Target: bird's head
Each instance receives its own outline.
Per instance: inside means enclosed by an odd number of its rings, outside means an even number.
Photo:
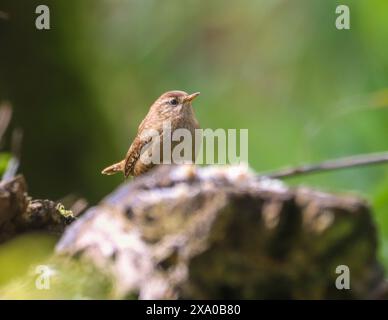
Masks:
[[[192,101],[201,94],[198,92],[191,94],[189,94],[183,91],[170,91],[161,95],[155,102],[152,107],[155,111],[155,108],[161,116],[167,117],[187,112],[191,112]]]

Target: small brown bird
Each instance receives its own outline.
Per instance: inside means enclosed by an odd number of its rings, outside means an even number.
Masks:
[[[125,177],[132,176],[137,176],[146,172],[156,165],[153,163],[145,163],[141,158],[142,153],[146,151],[152,154],[153,147],[147,149],[146,146],[151,143],[152,138],[144,133],[150,130],[154,130],[159,134],[160,140],[164,139],[163,134],[166,129],[165,124],[169,123],[171,127],[171,136],[175,129],[189,129],[192,138],[191,145],[193,150],[192,155],[192,159],[194,162],[196,153],[195,142],[195,129],[199,129],[199,124],[195,117],[191,102],[201,93],[188,94],[182,91],[170,91],[161,95],[151,106],[148,113],[139,126],[137,134],[128,151],[125,159],[104,169],[101,174],[112,175],[118,172],[123,172]],[[160,152],[161,162],[163,162],[163,150],[162,146],[158,146]],[[171,145],[172,149],[178,144],[172,140]]]

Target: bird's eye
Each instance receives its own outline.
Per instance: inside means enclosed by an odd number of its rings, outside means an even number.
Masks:
[[[178,104],[178,100],[175,98],[174,98],[170,100],[170,104],[173,105],[177,105]]]

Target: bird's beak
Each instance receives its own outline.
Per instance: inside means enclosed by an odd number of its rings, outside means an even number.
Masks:
[[[184,98],[184,102],[190,102],[200,95],[200,92],[198,92],[188,95]]]

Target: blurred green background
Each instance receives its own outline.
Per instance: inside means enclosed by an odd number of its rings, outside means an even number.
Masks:
[[[388,150],[388,2],[384,0],[301,0],[223,1],[187,0],[183,1],[135,0],[0,0],[0,11],[8,13],[8,20],[0,19],[0,100],[9,100],[14,107],[13,125],[24,129],[21,172],[26,176],[32,197],[59,199],[71,193],[84,197],[93,205],[122,181],[122,177],[107,177],[99,175],[102,168],[122,158],[150,104],[164,91],[176,89],[203,93],[193,105],[202,128],[249,128],[249,163],[256,172],[354,154]],[[379,233],[381,259],[388,269],[388,165],[316,175],[290,180],[291,184],[303,184],[338,192],[355,192],[367,198],[373,205]],[[24,241],[0,246],[0,260],[10,256],[13,260],[0,273],[0,285],[27,270],[30,264],[37,262],[24,253]],[[35,30],[35,9],[38,4],[47,4],[51,11],[51,31]],[[335,27],[335,8],[340,4],[350,5],[351,29],[339,31]],[[46,251],[34,256],[45,257],[56,242],[51,239],[36,238]]]

